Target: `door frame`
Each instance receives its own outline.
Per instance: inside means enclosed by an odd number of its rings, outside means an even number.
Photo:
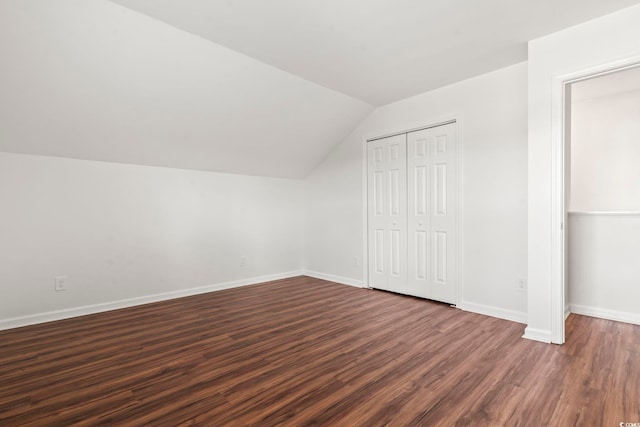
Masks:
[[[463,175],[463,112],[454,112],[422,121],[395,126],[370,132],[364,135],[361,145],[362,173],[362,213],[363,223],[362,272],[363,276],[362,287],[371,289],[369,282],[368,233],[368,174],[367,145],[369,141],[448,124],[455,123],[456,127],[456,137],[454,142],[456,149],[456,196],[457,210],[455,218],[456,240],[456,280],[454,306],[459,306],[463,299]]]
[[[565,286],[568,285],[566,277],[567,261],[567,246],[565,229],[567,224],[567,207],[565,203],[565,196],[571,190],[566,188],[567,183],[565,173],[569,172],[566,167],[567,155],[567,144],[571,142],[566,136],[570,122],[566,116],[569,101],[566,95],[568,86],[573,83],[623,70],[640,66],[640,55],[634,56],[552,76],[552,146],[551,169],[551,280],[551,342],[557,344],[563,344],[565,340]]]

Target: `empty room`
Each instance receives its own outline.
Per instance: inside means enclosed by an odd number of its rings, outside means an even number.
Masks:
[[[179,426],[304,426],[640,426],[640,174],[640,0],[337,1],[273,0],[0,0],[0,426]]]

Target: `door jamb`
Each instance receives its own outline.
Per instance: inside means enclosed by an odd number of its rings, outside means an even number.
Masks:
[[[567,247],[564,230],[567,218],[565,202],[565,160],[567,139],[565,126],[568,122],[565,117],[567,100],[565,95],[568,85],[583,80],[635,67],[640,66],[640,55],[630,57],[566,73],[552,76],[552,126],[551,209],[551,291],[551,342],[557,344],[563,344],[565,340],[565,283],[566,279],[565,270],[567,266],[565,264]]]

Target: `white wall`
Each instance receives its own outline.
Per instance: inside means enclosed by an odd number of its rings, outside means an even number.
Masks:
[[[303,268],[303,181],[255,177],[184,170],[0,153],[0,327],[14,326],[44,319],[9,320],[19,317],[177,291],[234,281],[249,282],[253,278],[299,271]],[[54,277],[68,275],[70,290],[54,293]],[[240,267],[240,256],[246,256],[246,266]]]
[[[308,270],[358,281],[363,279],[363,267],[354,265],[354,257],[363,258],[363,142],[365,138],[383,134],[391,130],[400,130],[458,114],[464,117],[459,129],[463,132],[464,277],[463,302],[475,308],[526,322],[526,294],[516,290],[518,279],[526,276],[527,127],[526,98],[527,64],[522,63],[379,108],[370,116],[315,169],[306,181],[307,253],[306,265]]]
[[[640,144],[640,90],[581,100],[572,104],[571,145],[571,202],[569,210],[585,212],[596,211],[640,211]]]
[[[553,82],[555,76],[577,72],[634,56],[640,54],[640,6],[635,6],[530,42],[529,47],[529,76],[528,109],[529,137],[528,160],[528,276],[529,280],[528,305],[529,322],[526,334],[530,338],[551,341],[552,323],[552,253],[552,187],[553,139],[552,130]],[[559,281],[554,286],[561,286]]]
[[[640,324],[640,265],[638,258],[640,251],[640,214],[621,213],[617,214],[586,214],[577,213],[569,215],[569,292],[568,299],[571,312]]]
[[[568,266],[568,290],[565,296],[571,312],[631,322],[640,323],[640,308],[637,303],[640,299],[640,265],[637,261],[640,251],[640,214],[634,212],[640,212],[640,143],[640,91],[636,87],[639,82],[628,85],[628,74],[640,77],[639,69],[621,72],[572,84],[574,96],[571,109],[571,202],[568,210],[576,212],[569,215]],[[603,92],[608,81],[610,86],[608,92]]]

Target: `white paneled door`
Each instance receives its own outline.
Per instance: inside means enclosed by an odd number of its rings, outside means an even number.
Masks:
[[[370,286],[377,288],[406,294],[407,288],[407,235],[406,134],[400,135],[370,142],[368,149],[368,223]]]
[[[372,287],[451,303],[455,303],[456,289],[456,231],[457,211],[456,128],[455,123],[368,142],[368,219],[369,285]]]

